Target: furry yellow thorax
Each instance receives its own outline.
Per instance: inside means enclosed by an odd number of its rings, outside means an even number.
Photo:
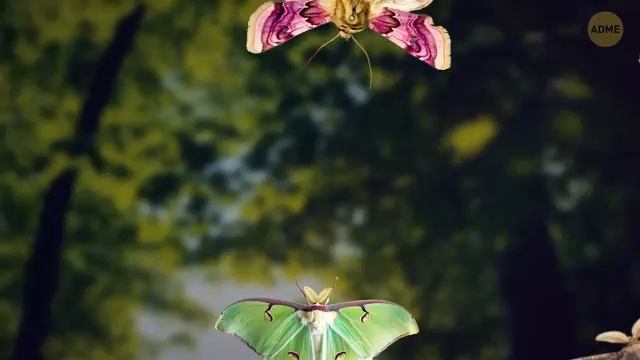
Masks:
[[[340,36],[343,38],[349,38],[354,34],[362,31],[367,27],[370,10],[370,0],[334,0],[334,7],[332,15],[332,20],[340,30]]]

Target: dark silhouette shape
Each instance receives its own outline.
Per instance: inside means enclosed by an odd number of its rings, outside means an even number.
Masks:
[[[568,359],[575,350],[576,326],[575,301],[566,287],[544,217],[540,214],[516,229],[516,234],[520,236],[504,255],[500,268],[500,277],[503,296],[506,306],[511,348],[510,359]]]
[[[27,262],[21,321],[14,348],[12,359],[18,360],[33,359],[43,359],[42,347],[52,325],[51,306],[57,292],[61,252],[65,236],[65,220],[77,174],[75,169],[67,169],[54,180],[46,193],[31,257]],[[77,121],[76,131],[70,153],[77,156],[88,155],[94,157],[93,140],[98,130],[102,113],[110,97],[118,73],[125,57],[129,51],[145,13],[145,6],[139,5],[128,15],[122,19],[109,46],[105,51],[97,67],[89,92]]]

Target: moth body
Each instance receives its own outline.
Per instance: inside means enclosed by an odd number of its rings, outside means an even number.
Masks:
[[[336,312],[332,312],[320,310],[306,311],[302,310],[297,312],[302,324],[306,326],[309,326],[312,343],[312,347],[315,351],[317,359],[321,359],[321,353],[327,330],[336,318],[337,314]]]
[[[334,0],[334,3],[329,5],[333,10],[331,14],[333,23],[338,27],[340,37],[347,39],[351,38],[355,34],[364,30],[367,28],[370,11],[370,4],[369,0]]]
[[[339,29],[336,38],[352,39],[354,35],[368,28],[384,37],[405,50],[408,54],[437,69],[444,70],[450,68],[451,54],[451,41],[447,30],[441,26],[434,25],[433,19],[425,14],[417,14],[411,12],[427,7],[433,0],[285,0],[265,3],[252,14],[249,20],[247,36],[247,50],[253,53],[262,53],[291,39],[307,31],[331,22]],[[333,39],[320,47],[328,45]]]
[[[328,326],[336,319],[337,313],[328,311],[317,310],[309,311],[300,310],[296,313],[300,318],[301,322],[305,325],[309,326],[311,330],[311,334],[315,336],[318,335],[322,335]]]
[[[408,311],[399,305],[383,300],[361,300],[328,305],[332,288],[327,288],[318,293],[308,287],[300,288],[308,304],[299,304],[270,298],[252,298],[239,301],[227,307],[220,316],[215,325],[216,329],[239,337],[264,360],[370,360],[400,338],[418,333],[419,329],[415,320]]]

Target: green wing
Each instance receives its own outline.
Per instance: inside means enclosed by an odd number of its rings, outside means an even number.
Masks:
[[[224,310],[216,323],[215,328],[220,331],[232,334],[240,338],[257,353],[265,359],[282,360],[314,360],[310,333],[308,327],[302,324],[300,318],[296,313],[302,306],[297,304],[271,299],[247,299],[231,305]]]
[[[330,327],[326,331],[323,338],[321,356],[318,360],[371,360],[371,357],[363,355],[355,350],[350,344],[351,340],[344,338]]]
[[[274,357],[264,359],[281,360],[317,360],[314,354],[314,352],[310,330],[309,326],[303,326],[302,330]]]
[[[418,333],[419,329],[415,320],[409,312],[399,305],[382,301],[371,300],[367,301],[357,301],[332,305],[330,309],[338,312],[335,320],[330,324],[327,335],[329,343],[333,342],[338,347],[348,348],[355,353],[353,358],[348,350],[329,349],[333,352],[324,355],[325,359],[320,360],[336,360],[335,356],[342,351],[346,352],[345,358],[337,360],[352,360],[368,359],[376,356],[397,340],[403,337]],[[340,340],[333,340],[333,338],[340,338]]]

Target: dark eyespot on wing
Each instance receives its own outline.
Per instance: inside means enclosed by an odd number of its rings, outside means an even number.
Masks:
[[[369,315],[370,317],[369,313],[365,313],[361,318],[362,319],[360,319],[362,323],[364,323],[368,321],[369,319]]]
[[[264,317],[265,321],[269,322],[273,321],[273,317],[270,312],[271,308],[272,310],[273,304],[269,303],[267,307],[267,308],[264,313]]]
[[[273,316],[267,311],[265,311],[264,314],[264,320],[268,322],[272,322],[273,320]]]
[[[294,352],[289,352],[288,354],[288,358],[291,360],[300,360],[300,358],[298,354]]]
[[[364,304],[363,306],[362,304],[361,308],[364,313],[360,319],[361,322],[363,323],[369,320],[370,314],[367,310]]]
[[[341,352],[339,353],[335,356],[335,360],[343,360],[345,359],[347,354],[345,353],[347,352]]]

